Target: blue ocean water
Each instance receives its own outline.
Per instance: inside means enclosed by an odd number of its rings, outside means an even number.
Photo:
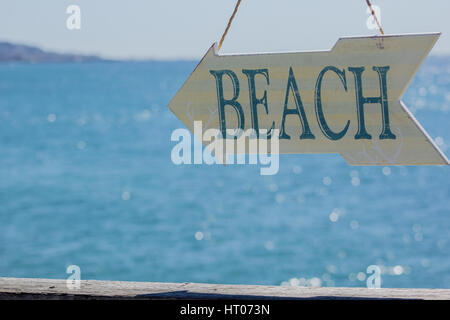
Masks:
[[[126,62],[120,63],[53,64],[0,64],[0,277],[32,277],[67,278],[66,267],[73,264],[80,266],[82,279],[282,285],[366,286],[367,266],[376,264],[382,269],[382,287],[430,287],[450,288],[450,168],[443,167],[351,167],[338,155],[281,155],[279,174],[274,176],[260,176],[258,166],[177,166],[171,163],[171,131],[183,126],[168,109],[167,104],[195,66],[195,62]],[[427,131],[445,152],[450,144],[450,58],[433,57],[428,59],[409,89],[404,100]]]

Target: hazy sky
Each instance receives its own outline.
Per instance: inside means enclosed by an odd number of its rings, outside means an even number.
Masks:
[[[49,50],[95,54],[111,58],[155,58],[159,59],[190,58],[199,59],[213,43],[219,40],[235,4],[235,0],[43,0],[36,1],[24,0],[2,0],[0,6],[0,40],[36,45]],[[365,0],[243,0],[235,20],[222,49],[224,53],[239,52],[292,51],[330,49],[340,36],[361,35],[374,35],[377,31],[368,29],[366,25],[367,17]],[[432,53],[450,53],[450,0],[373,0],[381,9],[382,24],[387,34],[439,31],[443,33]],[[66,10],[71,3],[81,7],[81,30],[68,30],[66,26],[67,15]]]

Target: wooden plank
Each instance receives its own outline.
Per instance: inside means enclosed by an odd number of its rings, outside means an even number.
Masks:
[[[240,128],[245,131],[249,129],[279,130],[279,153],[339,153],[352,165],[446,165],[450,162],[400,100],[418,69],[439,37],[440,33],[341,38],[330,51],[219,55],[214,44],[170,103],[169,108],[190,130],[194,132],[194,121],[200,121],[203,134],[208,128],[218,130],[223,136],[224,130]],[[204,138],[200,133],[197,137],[206,145],[215,150],[209,140]],[[244,153],[250,153],[247,147]]]
[[[347,300],[370,299],[396,299],[445,300],[450,300],[450,290],[446,289],[389,289],[385,288],[377,289],[355,288],[316,288],[244,285],[201,284],[197,283],[169,283],[81,280],[81,285],[79,289],[67,289],[66,280],[46,279],[8,278],[0,278],[0,299],[195,299],[235,299],[239,300],[254,299],[343,299]]]

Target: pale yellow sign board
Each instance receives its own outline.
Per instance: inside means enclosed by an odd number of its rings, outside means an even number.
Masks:
[[[417,121],[400,99],[422,63],[439,37],[440,33],[393,35],[365,37],[348,37],[340,39],[330,51],[218,55],[217,45],[213,45],[170,103],[168,108],[192,131],[194,127],[194,121],[202,121],[203,130],[214,128],[220,130],[239,128],[244,129],[279,129],[279,152],[292,154],[315,153],[339,153],[352,165],[448,165],[449,161]]]

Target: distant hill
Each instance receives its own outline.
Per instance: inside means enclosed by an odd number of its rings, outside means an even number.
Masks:
[[[37,47],[27,45],[15,44],[7,42],[0,42],[0,63],[11,62],[27,62],[31,63],[50,62],[91,62],[120,61],[118,60],[107,60],[97,56],[93,55],[65,54],[45,51]],[[425,64],[440,67],[444,64],[450,64],[450,55],[431,55],[426,59]],[[149,58],[149,60],[135,60],[138,61],[156,61]],[[128,61],[136,61],[134,60],[125,60]]]
[[[0,63],[5,62],[66,62],[90,62],[107,61],[99,57],[87,55],[69,54],[63,54],[45,51],[38,48],[26,45],[22,45],[14,44],[6,42],[0,42]]]

